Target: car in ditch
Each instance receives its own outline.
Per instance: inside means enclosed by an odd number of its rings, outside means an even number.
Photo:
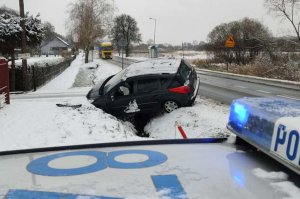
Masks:
[[[165,58],[161,58],[157,59],[151,59],[135,63],[122,70],[115,75],[111,76],[95,85],[87,94],[87,99],[95,106],[115,116],[120,117],[137,114],[138,113],[157,113],[163,111],[168,112],[168,113],[180,107],[191,106],[194,102],[197,95],[200,82],[199,78],[194,67],[192,66],[183,59]]]

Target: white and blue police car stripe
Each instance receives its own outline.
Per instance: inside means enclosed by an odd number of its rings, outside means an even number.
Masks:
[[[295,118],[291,117],[286,117],[288,118],[281,118],[276,121],[273,134],[272,141],[271,149],[270,149],[273,154],[279,157],[288,162],[300,170],[300,117]]]
[[[99,151],[77,151],[54,154],[35,159],[28,164],[27,169],[30,172],[37,175],[48,176],[68,176],[81,175],[100,171],[107,168],[124,169],[140,169],[159,165],[167,161],[167,156],[161,152],[146,150],[121,150],[107,153]],[[168,175],[152,175],[151,179],[157,191],[169,190],[163,195],[172,198],[187,198],[186,193],[176,175],[172,174]],[[54,199],[75,199],[82,195],[60,193],[19,190],[10,190],[5,199],[15,198],[16,199],[33,199],[37,198]],[[50,162],[59,158],[74,156],[79,156],[81,155],[90,156],[96,158],[96,162],[90,165],[78,168],[63,169],[53,168],[49,166]],[[117,157],[123,155],[128,155],[129,154],[138,154],[147,156],[147,160],[140,162],[121,162],[116,160]],[[94,196],[83,196],[95,199],[119,199],[114,197]]]

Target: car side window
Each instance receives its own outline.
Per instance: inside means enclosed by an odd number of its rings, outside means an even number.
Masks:
[[[141,80],[138,80],[137,83],[137,93],[140,93],[151,92],[155,91],[159,89],[159,84],[158,79],[145,79]]]
[[[170,82],[170,78],[160,78],[161,86],[162,89],[168,88],[166,87],[168,86]]]
[[[125,82],[117,86],[114,92],[114,97],[116,98],[124,96],[128,96],[133,94],[133,82]]]

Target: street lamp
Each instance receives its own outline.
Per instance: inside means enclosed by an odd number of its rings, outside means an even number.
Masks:
[[[158,21],[154,18],[149,17],[151,18],[148,19],[153,20],[154,20],[155,24],[154,29],[154,47],[156,43],[155,41],[156,27],[156,21]]]

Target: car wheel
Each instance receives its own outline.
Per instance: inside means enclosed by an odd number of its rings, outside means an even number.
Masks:
[[[176,102],[172,100],[167,100],[169,101],[165,101],[163,105],[164,111],[168,113],[169,113],[179,108],[179,104]]]

